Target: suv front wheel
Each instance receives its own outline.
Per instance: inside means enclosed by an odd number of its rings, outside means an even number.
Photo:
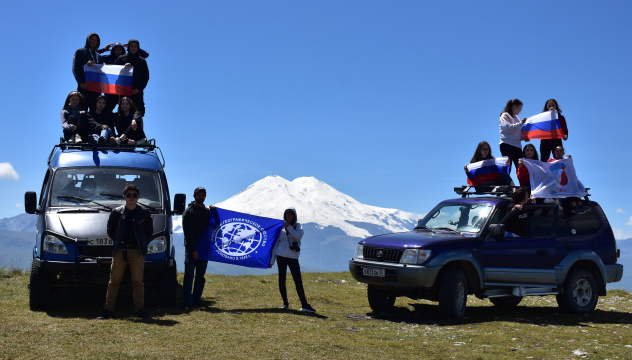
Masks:
[[[371,308],[374,312],[383,312],[391,310],[393,307],[397,296],[394,296],[385,291],[379,289],[374,286],[369,284],[367,290],[367,295],[369,304]]]
[[[438,287],[438,292],[439,308],[440,312],[444,317],[454,319],[461,319],[464,315],[467,301],[468,289],[466,276],[462,269],[456,267],[446,269],[440,280]]]
[[[559,307],[564,311],[569,313],[584,314],[589,314],[593,312],[598,302],[597,281],[592,273],[586,269],[582,268],[578,268],[573,270],[568,274],[563,286],[563,293],[556,297]]]

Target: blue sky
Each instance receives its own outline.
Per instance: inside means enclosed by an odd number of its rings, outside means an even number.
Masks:
[[[136,38],[150,54],[148,61],[151,77],[145,93],[146,106],[145,129],[163,150],[171,193],[185,192],[190,199],[193,188],[202,185],[208,189],[207,203],[219,203],[269,174],[291,179],[311,175],[366,204],[424,213],[444,198],[453,197],[452,187],[466,183],[462,170],[480,140],[487,140],[498,156],[498,117],[508,99],[519,98],[524,102],[522,117],[540,113],[547,98],[557,98],[569,125],[567,153],[573,155],[578,176],[591,189],[592,199],[601,203],[619,239],[632,237],[632,190],[626,183],[632,172],[619,161],[627,155],[632,120],[625,106],[632,91],[631,49],[630,44],[632,3],[627,1],[594,2],[506,1],[255,1],[141,2],[12,2],[3,5],[1,70],[5,85],[0,90],[4,108],[5,135],[0,145],[0,219],[23,213],[23,193],[30,190],[40,191],[48,154],[61,135],[59,112],[66,94],[77,87],[71,72],[72,55],[91,31],[99,33],[103,44]],[[7,162],[17,172],[17,180],[9,175]]]

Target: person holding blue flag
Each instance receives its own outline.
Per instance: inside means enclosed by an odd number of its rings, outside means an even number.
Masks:
[[[185,270],[183,282],[183,308],[188,311],[191,306],[198,306],[201,302],[201,298],[205,284],[205,280],[204,276],[207,268],[208,261],[200,259],[197,247],[209,224],[209,221],[213,207],[207,208],[204,203],[206,196],[206,189],[200,186],[194,190],[194,199],[183,214],[182,225],[184,235],[185,257]]]
[[[279,235],[276,262],[277,260],[278,272],[279,289],[283,302],[282,309],[289,309],[289,305],[286,288],[286,275],[287,267],[289,267],[295,284],[297,293],[302,305],[300,311],[313,313],[317,311],[307,302],[304,291],[298,258],[300,254],[301,240],[304,234],[301,224],[297,222],[297,214],[295,209],[291,207],[286,209],[283,216],[284,222],[284,227]]]

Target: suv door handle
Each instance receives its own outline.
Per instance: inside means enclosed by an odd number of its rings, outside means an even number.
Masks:
[[[547,250],[536,250],[536,254],[538,255],[542,255],[545,256],[549,254],[549,251]]]

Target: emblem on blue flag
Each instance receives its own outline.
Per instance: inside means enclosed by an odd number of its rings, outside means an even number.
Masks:
[[[215,208],[218,216],[211,216],[209,225],[198,245],[198,251],[200,259],[256,268],[270,268],[271,261],[278,236],[283,226],[283,220],[279,220],[251,215],[218,208]]]

